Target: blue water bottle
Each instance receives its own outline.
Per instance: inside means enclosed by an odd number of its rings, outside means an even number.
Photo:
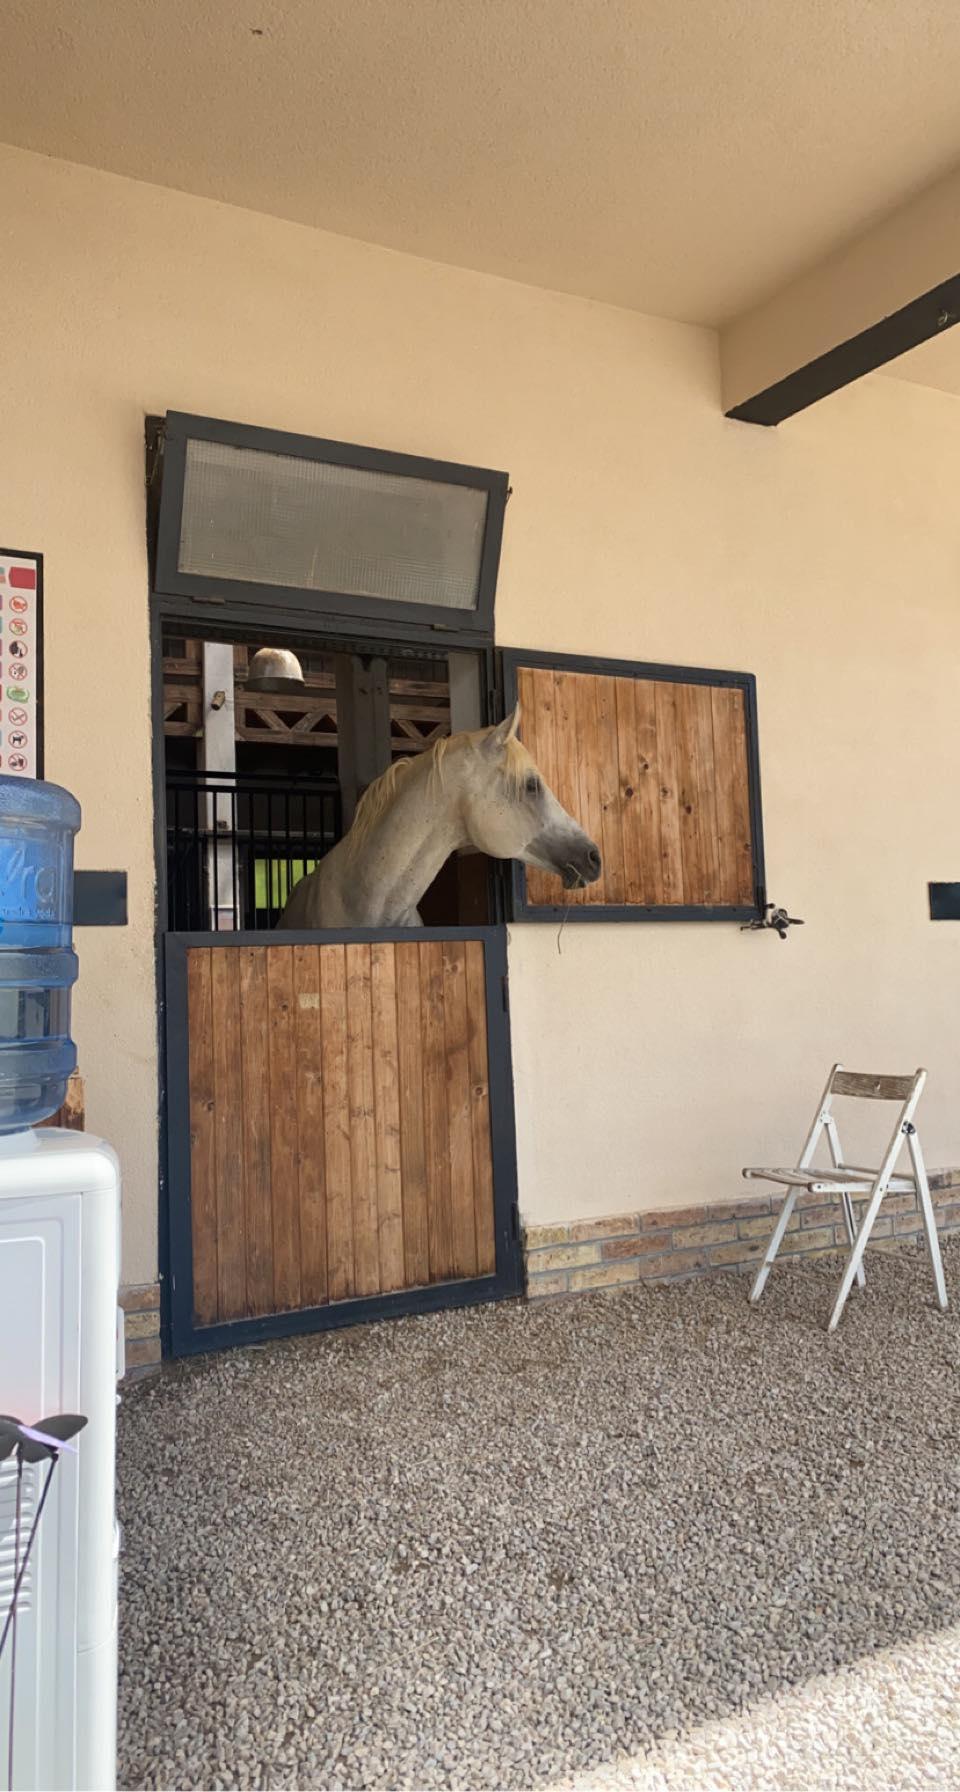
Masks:
[[[72,946],[73,872],[74,837],[80,825],[81,808],[73,796],[53,783],[0,775],[0,1134],[15,1132],[49,1117],[63,1105],[69,1076],[76,1066],[76,1049],[71,1036],[71,991],[79,971]]]

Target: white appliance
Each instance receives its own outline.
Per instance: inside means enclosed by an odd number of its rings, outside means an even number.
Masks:
[[[120,1179],[116,1156],[105,1142],[73,1131],[42,1129],[0,1139],[0,1410],[30,1424],[62,1412],[85,1413],[89,1423],[75,1440],[76,1454],[61,1452],[18,1603],[13,1785],[20,1792],[110,1792],[115,1785],[118,1545],[114,1492],[117,1377],[122,1371],[122,1329],[118,1325]],[[7,1613],[13,1583],[15,1458],[0,1463],[0,1630]],[[0,1661],[0,1787],[6,1787],[9,1743],[10,1643]],[[48,1467],[43,1463],[24,1466],[23,1528],[28,1529]]]

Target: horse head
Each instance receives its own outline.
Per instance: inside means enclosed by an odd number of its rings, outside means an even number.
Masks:
[[[499,725],[476,732],[470,738],[472,751],[464,769],[462,792],[462,817],[469,842],[479,850],[497,859],[516,859],[531,867],[560,876],[566,889],[594,883],[601,873],[601,857],[598,848],[553,794],[531,756],[518,737],[520,705]]]

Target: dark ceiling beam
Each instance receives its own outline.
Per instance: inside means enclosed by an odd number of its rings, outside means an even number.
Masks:
[[[955,275],[906,305],[726,411],[725,415],[736,420],[763,426],[775,426],[832,393],[873,372],[960,322],[960,275]]]
[[[956,169],[842,245],[819,264],[807,269],[751,310],[725,324],[720,331],[722,405],[726,417],[763,426],[773,426],[937,336],[960,321],[960,169]]]

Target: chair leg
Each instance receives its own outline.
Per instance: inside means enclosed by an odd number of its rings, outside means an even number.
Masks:
[[[856,1243],[857,1231],[852,1199],[848,1191],[843,1191],[841,1197],[846,1231],[849,1243],[851,1247]],[[862,1289],[865,1285],[865,1273],[862,1261],[858,1264],[856,1275],[858,1286]]]
[[[908,1147],[914,1171],[926,1239],[927,1248],[933,1270],[938,1304],[941,1311],[947,1311],[948,1303],[936,1222],[923,1156],[915,1132],[908,1135]]]
[[[833,1332],[838,1324],[855,1277],[861,1265],[864,1251],[886,1190],[884,1183],[879,1183],[871,1195],[847,1262],[833,1311],[827,1328],[828,1332]]]
[[[794,1187],[788,1190],[777,1222],[749,1296],[750,1304],[756,1304],[761,1296],[773,1263],[777,1255],[788,1225],[799,1191]]]

